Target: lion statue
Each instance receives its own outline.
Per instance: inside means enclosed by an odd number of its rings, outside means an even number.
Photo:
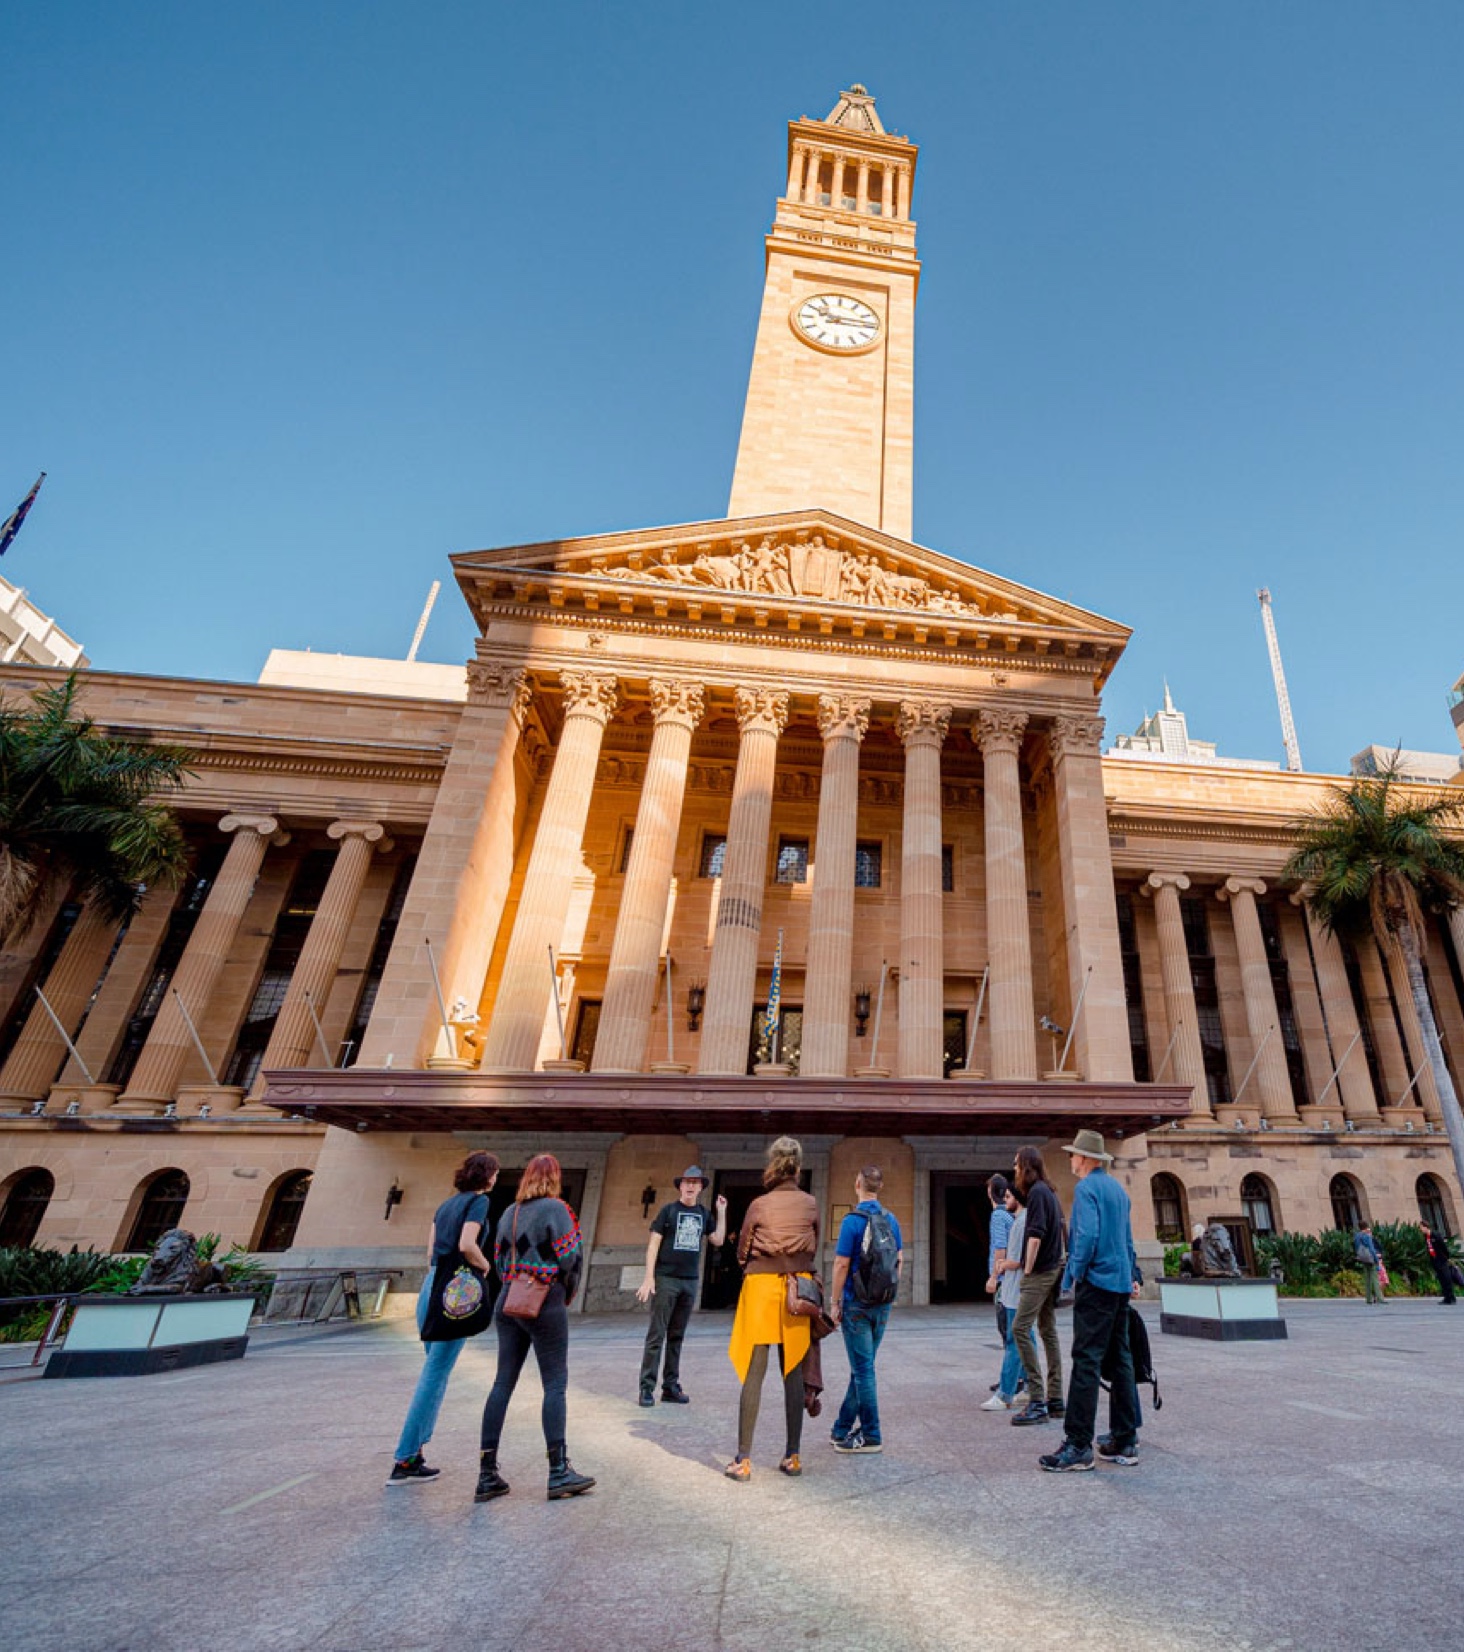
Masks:
[[[198,1256],[196,1236],[186,1230],[175,1228],[165,1233],[158,1242],[137,1282],[125,1293],[131,1295],[196,1293],[221,1286],[225,1279],[224,1270],[214,1263],[201,1261]]]

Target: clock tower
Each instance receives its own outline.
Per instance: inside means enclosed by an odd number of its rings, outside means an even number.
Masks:
[[[767,239],[765,285],[729,507],[734,518],[818,507],[908,540],[912,533],[913,325],[919,270],[910,205],[917,150],[907,139],[885,132],[868,90],[856,83],[823,121],[802,119],[789,124],[787,188]]]

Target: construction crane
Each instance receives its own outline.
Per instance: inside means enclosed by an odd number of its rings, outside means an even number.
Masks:
[[[1286,766],[1290,772],[1301,772],[1303,767],[1292,713],[1271,604],[1271,593],[1266,587],[1257,592],[1260,605],[1282,728],[1287,761]]]

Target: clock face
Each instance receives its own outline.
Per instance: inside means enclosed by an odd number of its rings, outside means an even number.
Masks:
[[[832,350],[861,350],[872,344],[879,333],[880,323],[877,314],[861,300],[842,294],[820,294],[807,299],[796,308],[793,319],[796,329],[815,343]]]

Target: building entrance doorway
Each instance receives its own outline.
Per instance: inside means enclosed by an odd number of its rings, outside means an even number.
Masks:
[[[935,1303],[975,1302],[988,1300],[985,1290],[989,1252],[990,1204],[985,1184],[997,1167],[986,1170],[930,1171],[930,1302]]]
[[[703,1274],[702,1309],[723,1310],[735,1308],[742,1282],[742,1270],[737,1261],[737,1242],[749,1206],[764,1190],[761,1170],[754,1168],[713,1172],[710,1209],[715,1213],[715,1200],[718,1195],[727,1197],[726,1240],[720,1248],[708,1242]],[[798,1184],[807,1191],[811,1186],[811,1173],[805,1168]]]

